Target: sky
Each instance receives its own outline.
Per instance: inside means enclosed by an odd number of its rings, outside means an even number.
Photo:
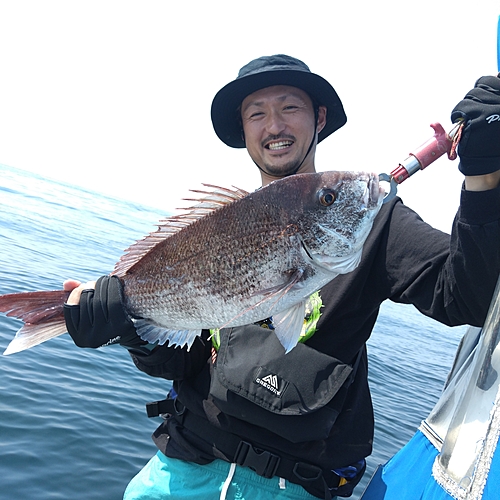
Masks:
[[[204,183],[253,190],[260,185],[260,175],[245,150],[232,150],[217,139],[210,121],[210,105],[216,91],[235,78],[240,67],[258,56],[285,53],[303,60],[316,73],[330,81],[342,99],[348,120],[346,125],[317,147],[316,170],[364,170],[389,173],[414,150],[434,134],[429,124],[439,121],[447,131],[451,129],[450,112],[481,75],[497,74],[496,31],[500,7],[497,0],[420,0],[409,3],[398,0],[359,0],[355,2],[329,0],[275,2],[136,0],[0,0],[0,163],[170,212],[182,204],[181,200]],[[399,191],[404,202],[435,227],[448,232],[457,207],[462,179],[457,163],[442,158],[401,185]]]

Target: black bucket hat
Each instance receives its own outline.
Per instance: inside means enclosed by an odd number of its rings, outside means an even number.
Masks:
[[[265,56],[254,60],[242,67],[236,79],[225,86],[216,94],[212,103],[211,114],[213,126],[218,137],[228,146],[236,148],[244,148],[245,144],[242,135],[241,118],[239,114],[239,107],[244,99],[253,92],[273,85],[287,85],[299,88],[306,92],[316,105],[327,106],[327,121],[325,126],[318,136],[318,142],[320,142],[345,124],[347,120],[342,104],[335,90],[325,79],[311,72],[307,65],[298,59],[286,55],[280,54],[271,56]]]

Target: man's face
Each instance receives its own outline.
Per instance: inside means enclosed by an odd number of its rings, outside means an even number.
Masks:
[[[246,147],[251,157],[265,173],[274,178],[280,178],[295,173],[298,167],[304,159],[313,138],[324,126],[326,119],[326,107],[320,107],[318,121],[318,127],[316,128],[313,106],[310,97],[303,90],[289,86],[272,86],[257,91],[246,97],[242,103],[241,110],[242,121]],[[314,171],[314,146],[300,168],[300,172]]]

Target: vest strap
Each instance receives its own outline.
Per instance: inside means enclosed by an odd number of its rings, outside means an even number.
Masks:
[[[169,397],[165,398],[167,399],[146,403],[146,410],[148,418],[156,417],[165,415],[166,418],[173,415],[182,416],[186,410],[185,406],[176,398]]]
[[[268,451],[262,450],[256,450],[249,442],[241,441],[238,446],[234,458],[234,462],[241,466],[248,467],[261,476],[269,479],[275,476],[281,461],[280,457]]]

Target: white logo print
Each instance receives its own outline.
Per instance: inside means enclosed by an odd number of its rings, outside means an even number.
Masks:
[[[278,379],[276,375],[271,375],[271,374],[261,379],[265,382],[277,390],[279,389]]]
[[[260,385],[276,395],[277,397],[281,397],[284,387],[280,388],[280,380],[277,375],[273,374],[269,374],[261,378],[257,377],[254,382]],[[286,388],[286,383],[285,386]]]
[[[489,124],[496,121],[500,121],[500,115],[498,114],[494,114],[487,117],[486,120],[488,123]]]

